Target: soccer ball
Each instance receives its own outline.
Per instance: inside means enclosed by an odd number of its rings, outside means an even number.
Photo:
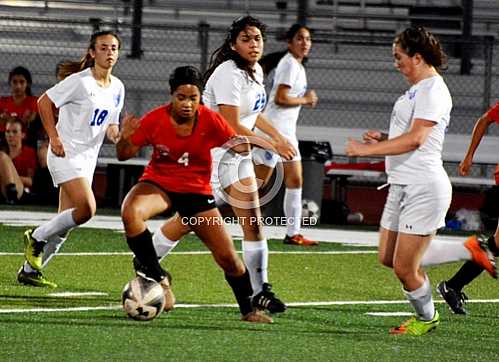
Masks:
[[[316,202],[312,200],[304,199],[302,201],[302,217],[304,218],[308,218],[309,220],[309,225],[316,224],[318,223],[320,216],[320,208]]]
[[[122,294],[122,300],[123,308],[126,314],[133,319],[141,321],[149,321],[159,316],[164,309],[165,301],[164,291],[160,284],[152,280],[137,276],[124,286]]]

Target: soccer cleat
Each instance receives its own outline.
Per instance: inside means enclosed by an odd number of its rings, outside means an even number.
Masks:
[[[24,252],[26,260],[30,264],[32,268],[36,270],[41,271],[42,267],[42,261],[43,249],[46,243],[41,241],[38,241],[32,237],[33,229],[29,229],[25,231],[24,236],[25,251]]]
[[[286,235],[283,241],[284,244],[292,245],[309,246],[315,246],[320,244],[318,243],[320,242],[307,239],[302,235],[301,234],[297,234],[293,236],[290,236]]]
[[[163,309],[166,313],[167,312],[171,311],[174,307],[176,299],[172,290],[172,277],[169,272],[164,270],[165,277],[158,283],[163,287],[165,296],[165,305]],[[134,270],[136,271],[136,275],[143,277],[147,279],[146,272],[146,268],[140,263],[136,257],[133,257],[133,261],[132,259]]]
[[[24,284],[38,287],[57,288],[57,284],[46,279],[40,271],[28,272],[24,271],[23,267],[17,272],[17,278],[18,282]]]
[[[438,326],[440,322],[439,313],[435,309],[435,314],[432,320],[428,321],[423,321],[413,317],[403,323],[398,327],[390,329],[390,334],[394,335],[398,335],[402,334],[414,336],[421,336],[433,330]]]
[[[456,314],[466,315],[467,311],[465,310],[464,305],[466,303],[467,297],[463,292],[455,290],[455,289],[448,287],[446,282],[443,281],[438,284],[436,288],[438,292],[448,305],[451,310]]]
[[[242,316],[241,320],[246,322],[257,323],[263,323],[268,324],[273,323],[273,319],[264,312],[260,310],[255,310],[251,312],[243,316]]]
[[[472,235],[465,241],[464,245],[470,252],[472,257],[472,261],[476,264],[484,268],[493,278],[497,278],[496,268],[496,264],[494,256],[488,247],[486,239],[482,236]]]
[[[271,313],[281,313],[285,311],[287,307],[281,300],[277,298],[273,292],[271,291],[272,287],[269,283],[263,283],[261,291],[256,295],[252,299],[252,303],[253,307],[259,310],[267,310]]]

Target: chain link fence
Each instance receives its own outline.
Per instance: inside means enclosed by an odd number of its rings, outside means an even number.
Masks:
[[[320,100],[316,109],[304,109],[301,114],[300,125],[350,128],[372,128],[387,129],[393,103],[409,86],[393,66],[391,48],[393,37],[371,34],[350,36],[323,32],[314,34],[314,44],[307,67],[309,86],[317,91]],[[191,26],[142,25],[141,32],[140,54],[132,50],[132,26],[120,23],[118,29],[123,41],[121,57],[114,71],[115,75],[122,79],[126,87],[126,110],[139,115],[169,99],[168,76],[175,67],[188,64],[205,68],[212,52],[221,45],[225,37],[225,28],[203,24]],[[11,92],[7,81],[9,69],[22,64],[32,72],[34,94],[39,95],[55,82],[55,66],[59,61],[67,59],[77,60],[85,53],[89,38],[95,25],[88,22],[44,20],[34,18],[4,17],[0,22],[0,94],[5,95]],[[449,133],[469,134],[477,117],[499,98],[498,42],[490,37],[475,37],[467,43],[447,36],[443,42],[450,56],[448,69],[444,76],[453,96],[454,105]],[[281,34],[279,29],[270,29],[265,46],[265,53],[285,49],[286,43],[278,39]],[[471,52],[471,75],[460,75],[461,60],[458,55],[463,51]],[[101,29],[116,29],[116,23],[101,23]],[[490,134],[499,135],[498,127],[490,127]]]

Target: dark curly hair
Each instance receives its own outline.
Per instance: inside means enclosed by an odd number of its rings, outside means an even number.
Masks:
[[[205,74],[204,79],[206,82],[218,65],[219,65],[225,61],[230,59],[234,61],[237,67],[245,71],[252,80],[257,81],[254,77],[254,70],[250,67],[249,62],[240,56],[236,51],[232,50],[231,45],[234,45],[240,32],[244,31],[248,27],[255,27],[260,30],[263,39],[265,39],[266,26],[260,20],[248,15],[234,20],[228,31],[223,45],[214,51],[210,59],[210,64]]]
[[[199,70],[192,66],[180,66],[182,67],[177,67],[169,77],[170,93],[172,94],[178,87],[182,85],[189,84],[197,86],[201,95],[203,91],[203,77]]]

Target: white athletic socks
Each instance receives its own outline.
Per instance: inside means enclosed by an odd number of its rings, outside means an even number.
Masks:
[[[56,235],[63,235],[71,229],[77,225],[74,220],[72,216],[73,208],[62,211],[47,222],[41,225],[34,230],[32,235],[36,240],[41,241],[47,241],[51,236]]]
[[[287,224],[287,236],[293,236],[299,233],[301,228],[302,206],[302,188],[293,188],[295,189],[286,188],[284,198],[284,215],[286,216]]]
[[[410,303],[413,307],[417,315],[420,320],[428,321],[433,319],[435,312],[434,303],[433,303],[431,286],[427,275],[425,275],[425,280],[421,287],[413,291],[406,291],[403,287],[402,289],[406,297]]]
[[[59,250],[63,244],[67,239],[67,233],[65,233],[64,236],[56,235],[50,236],[47,241],[46,245],[44,247],[42,257],[42,268],[45,267],[52,258]]]
[[[175,247],[178,243],[178,239],[177,241],[173,241],[167,238],[162,232],[160,228],[154,233],[153,238],[153,245],[157,255],[160,260],[160,261],[170,253]]]
[[[433,265],[435,265],[463,260],[471,260],[471,256],[469,251],[464,245],[464,243],[460,242],[433,239],[429,244],[423,255],[421,262],[422,267]]]
[[[267,240],[264,239],[259,241],[250,241],[244,240],[242,241],[243,257],[249,273],[254,295],[258,293],[262,290],[262,283],[268,283],[268,276],[267,272],[268,268],[268,249]]]

